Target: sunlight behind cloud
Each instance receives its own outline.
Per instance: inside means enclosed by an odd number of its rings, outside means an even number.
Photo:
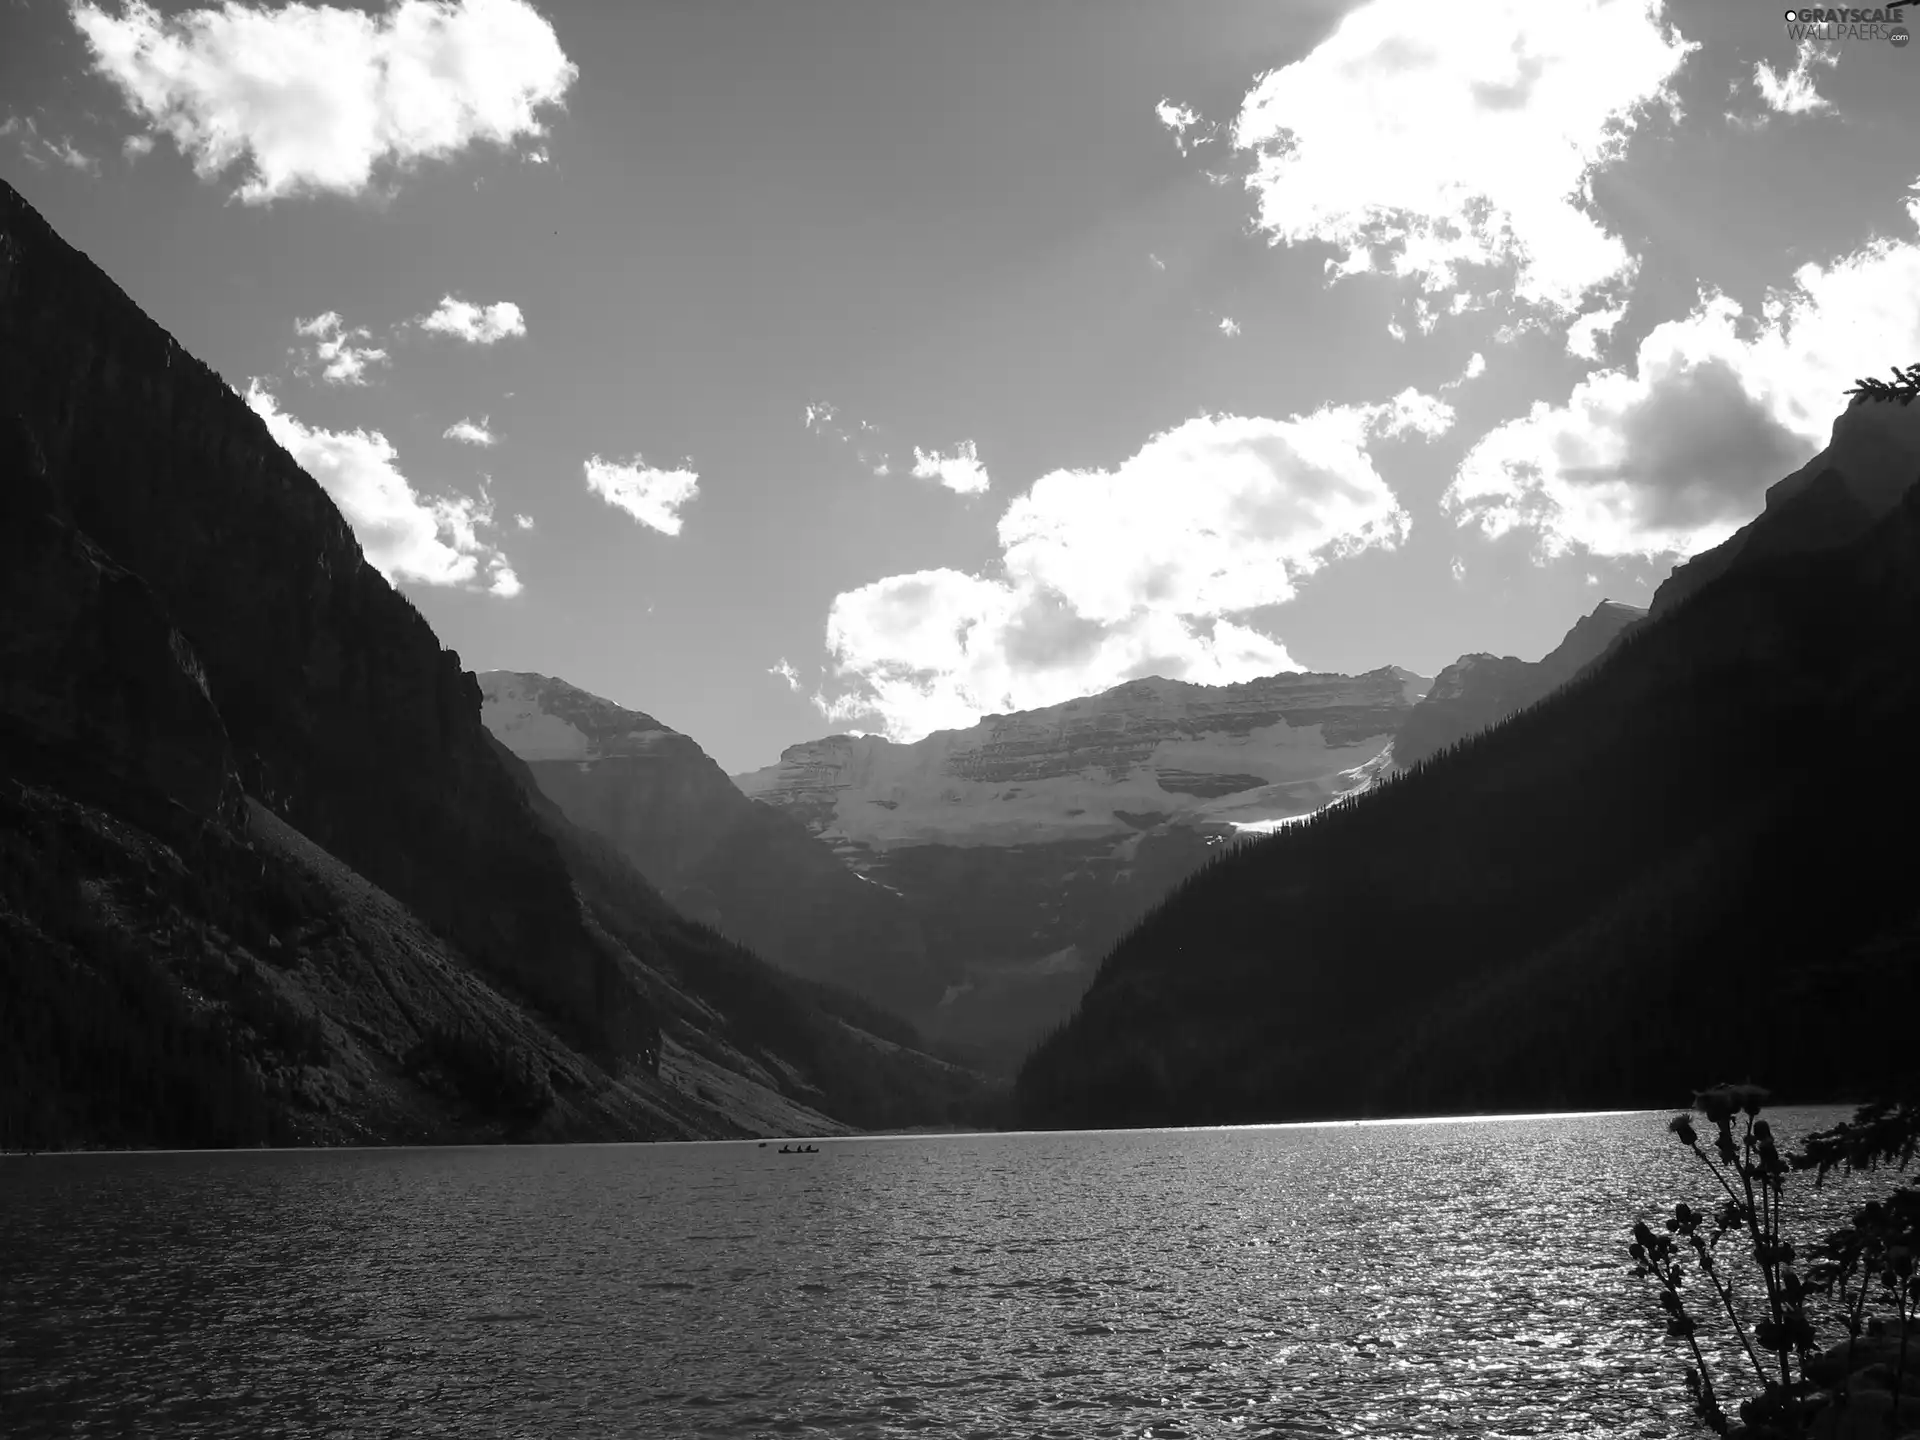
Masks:
[[[1442,502],[1456,520],[1497,536],[1519,528],[1538,534],[1543,557],[1581,549],[1608,556],[1690,554],[1719,542],[1758,511],[1764,490],[1810,458],[1825,444],[1851,381],[1893,359],[1920,353],[1920,240],[1876,240],[1830,266],[1807,263],[1752,316],[1727,296],[1706,294],[1690,316],[1654,328],[1627,367],[1598,372],[1578,384],[1564,406],[1536,402],[1530,414],[1493,429],[1464,459]],[[1920,231],[1919,195],[1906,208]]]
[[[563,53],[551,24],[523,0],[405,0],[378,15],[339,6],[291,4],[269,9],[236,2],[166,16],[140,0],[118,8],[81,1],[68,11],[92,53],[92,64],[154,133],[170,137],[204,180],[244,167],[236,198],[253,205],[321,191],[355,196],[368,190],[381,166],[403,170],[424,160],[448,158],[476,142],[504,146],[545,133],[537,113],[561,100],[579,72]]]

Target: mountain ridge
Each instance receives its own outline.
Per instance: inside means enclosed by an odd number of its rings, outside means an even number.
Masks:
[[[949,1119],[982,1096],[978,1079],[859,1030],[871,1015],[850,999],[788,981],[750,952],[687,920],[551,809],[482,723],[480,688],[410,603],[367,562],[338,508],[224,380],[180,347],[12,189],[0,183],[0,790],[0,1144],[57,1145],[707,1137]]]
[[[1883,842],[1889,823],[1920,797],[1905,768],[1876,771],[1873,785],[1835,783],[1830,755],[1869,752],[1920,717],[1920,690],[1906,660],[1920,642],[1920,492],[1912,488],[1868,533],[1839,546],[1745,556],[1670,612],[1629,627],[1568,685],[1404,772],[1359,801],[1220,858],[1149,915],[1111,952],[1073,1017],[1030,1057],[1017,1082],[1021,1123],[1049,1126],[1229,1123],[1389,1114],[1649,1106],[1707,1073],[1752,1074],[1807,1101],[1837,1099],[1890,1082],[1901,1058],[1807,1020],[1818,1014],[1911,1014],[1920,997],[1911,887],[1903,852]]]
[[[897,898],[857,878],[792,818],[743,796],[695,741],[653,719],[558,679],[529,672],[492,671],[479,675],[482,723],[528,767],[541,791],[573,822],[607,839],[678,907],[803,976],[844,984],[911,1015],[936,1001],[943,984],[927,971],[924,938]]]

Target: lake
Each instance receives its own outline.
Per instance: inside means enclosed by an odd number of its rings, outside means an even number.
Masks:
[[[8,1436],[761,1436],[1692,1436],[1650,1288],[1625,1273],[1630,1222],[1676,1200],[1709,1198],[1658,1114],[1197,1130],[820,1140],[818,1154],[785,1156],[757,1143],[65,1156],[0,1159],[0,1432]],[[1772,1111],[1782,1136],[1841,1117],[1842,1111]]]

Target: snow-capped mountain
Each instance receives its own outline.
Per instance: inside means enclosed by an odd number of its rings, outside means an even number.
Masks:
[[[974,848],[1101,840],[1129,843],[1172,822],[1216,833],[1308,814],[1362,780],[1429,683],[1407,671],[1389,666],[1363,675],[1281,674],[1234,685],[1208,686],[1153,677],[1042,709],[987,717],[969,729],[938,732],[909,745],[874,736],[836,735],[788,748],[777,765],[733,777],[742,791],[791,813],[863,873],[880,874],[894,849],[935,844]]]
[[[930,969],[917,923],[902,899],[855,876],[790,816],[745,798],[694,740],[641,712],[630,710],[560,680],[536,674],[496,671],[479,674],[483,722],[499,741],[527,764],[541,790],[574,823],[607,839],[681,911],[712,926],[797,974],[837,982],[909,1015],[924,1011],[945,991],[947,981]]]
[[[790,747],[775,766],[733,777],[742,792],[797,820],[861,875],[905,899],[919,916],[937,969],[956,977],[929,1023],[936,1033],[988,1044],[1026,1039],[1067,1013],[1104,951],[1135,919],[1202,863],[1218,840],[1279,825],[1367,787],[1390,766],[1392,739],[1429,683],[1405,669],[1385,667],[1362,675],[1282,674],[1228,686],[1208,686],[1154,677],[1042,709],[987,717],[968,729],[938,732],[910,745],[874,736],[837,735]]]

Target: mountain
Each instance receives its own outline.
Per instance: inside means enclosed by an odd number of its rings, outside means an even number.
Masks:
[[[481,722],[479,687],[411,605],[369,565],[336,507],[222,378],[186,353],[8,187],[0,184],[0,1144],[225,1144],[502,1138],[662,1138],[733,1135],[942,1119],[978,1094],[977,1079],[864,1029],[857,1001],[805,986],[674,910],[554,811]]]
[[[628,710],[557,679],[498,670],[479,675],[482,722],[528,767],[540,790],[574,823],[606,839],[675,906],[797,974],[841,985],[909,1015],[932,1007],[943,990],[930,971],[918,923],[899,896],[857,876],[788,813],[746,798],[693,740],[639,711]]]
[[[1919,931],[1908,848],[1897,839],[1920,796],[1920,779],[1886,744],[1920,723],[1920,493],[1909,485],[1897,507],[1852,541],[1742,551],[1685,602],[1630,629],[1587,671],[1543,700],[1347,805],[1218,859],[1142,922],[1110,953],[1073,1017],[1030,1056],[1017,1084],[1021,1122],[1040,1125],[1182,1124],[1347,1116],[1660,1105],[1710,1075],[1750,1076],[1800,1100],[1843,1099],[1892,1083],[1913,1062],[1909,1034],[1920,1003]],[[1884,473],[1857,482],[1895,487]]]
[[[1651,614],[1663,615],[1743,559],[1832,547],[1858,536],[1896,507],[1920,471],[1920,410],[1908,401],[1875,399],[1862,394],[1835,419],[1828,446],[1801,468],[1768,489],[1762,514],[1719,545],[1678,566],[1652,597]]]
[[[1367,788],[1391,761],[1390,743],[1428,682],[1388,666],[1362,675],[1283,674],[1225,687],[1149,678],[1043,709],[986,717],[976,725],[901,745],[876,736],[838,735],[788,748],[775,766],[733,778],[742,793],[799,823],[866,882],[902,899],[924,934],[931,969],[945,987],[938,1003],[912,1017],[932,1034],[1011,1058],[1067,1013],[1090,979],[1094,961],[1145,909],[1206,860],[1220,841],[1310,813],[1332,799]]]
[[[1646,610],[1606,600],[1574,626],[1556,649],[1535,663],[1483,653],[1464,655],[1441,671],[1405,722],[1395,740],[1395,765],[1404,770],[1543,698],[1599,658],[1619,636],[1646,617]]]

